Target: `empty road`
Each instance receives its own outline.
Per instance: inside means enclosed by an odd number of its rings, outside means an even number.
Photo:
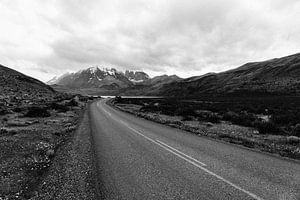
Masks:
[[[272,199],[293,200],[300,199],[300,166],[298,162],[290,161],[221,142],[204,137],[200,137],[180,130],[145,120],[117,110],[105,104],[105,99],[90,105],[90,121],[97,163],[98,184],[99,196],[103,199],[127,199],[131,200],[138,199],[203,199]]]

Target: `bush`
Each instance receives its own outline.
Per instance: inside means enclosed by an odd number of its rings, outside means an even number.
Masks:
[[[296,124],[296,125],[293,130],[292,133],[295,137],[296,136],[300,137],[300,124]]]
[[[69,110],[70,109],[66,106],[61,104],[55,103],[51,103],[48,107],[49,109],[53,109],[58,111],[59,112],[65,112]]]
[[[269,122],[256,120],[253,124],[254,127],[258,130],[260,134],[268,134],[266,133],[273,134],[277,134],[281,132],[281,129],[272,122],[270,120]]]
[[[7,109],[5,108],[0,108],[0,115],[5,115],[9,113]]]
[[[23,116],[27,117],[49,117],[51,115],[48,111],[47,108],[43,107],[30,107],[29,109],[28,107],[28,112]]]
[[[197,112],[198,116],[198,120],[200,121],[204,121],[214,123],[219,123],[221,118],[219,115],[210,111],[199,111],[201,112]]]
[[[194,109],[190,107],[180,107],[182,106],[178,107],[175,111],[175,115],[184,116],[182,117],[191,116],[196,116],[196,114],[195,109]]]
[[[19,113],[23,111],[23,109],[19,107],[17,107],[13,109],[13,111]]]
[[[65,105],[70,106],[78,106],[78,102],[74,99],[71,100]]]
[[[122,103],[122,99],[123,100],[121,96],[117,96],[114,98],[114,102],[117,103]]]
[[[193,117],[189,115],[184,116],[182,117],[182,121],[192,121],[193,119]]]
[[[251,127],[253,123],[257,118],[254,114],[249,113],[245,112],[237,113],[230,111],[223,115],[223,120],[230,121],[235,124],[245,126],[249,126]]]

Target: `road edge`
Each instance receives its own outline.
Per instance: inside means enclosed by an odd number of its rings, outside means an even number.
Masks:
[[[83,113],[80,122],[78,123],[78,127],[72,136],[66,140],[65,144],[60,147],[57,151],[57,156],[54,158],[53,163],[49,169],[47,175],[31,199],[36,200],[65,199],[81,199],[90,200],[99,199],[97,188],[98,183],[96,171],[95,153],[92,138],[92,133],[90,125],[90,107],[91,103],[88,103]]]
[[[218,139],[219,138],[216,138],[205,135],[198,134],[194,132],[188,130],[182,129],[176,126],[171,126],[167,124],[161,123],[158,121],[157,121],[142,117],[136,114],[120,108],[116,106],[112,103],[110,102],[114,99],[111,99],[106,102],[107,105],[116,110],[118,110],[122,112],[127,113],[134,116],[156,123],[166,126],[171,128],[178,129],[187,133],[196,135],[200,137],[204,137],[211,140],[223,143],[224,144],[229,144],[234,146],[237,147],[248,150],[258,153],[260,153],[280,159],[288,161],[298,163],[296,164],[300,164],[300,160],[294,159],[289,157],[281,156],[280,154],[274,153],[269,152],[254,148],[250,148],[246,146],[239,144],[234,143]]]

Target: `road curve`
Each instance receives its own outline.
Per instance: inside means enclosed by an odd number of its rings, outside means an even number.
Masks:
[[[300,164],[296,162],[285,160],[232,145],[202,137],[136,117],[132,115],[119,111],[105,104],[105,99],[90,105],[90,121],[97,162],[99,195],[101,199],[190,199],[265,199],[300,200]]]

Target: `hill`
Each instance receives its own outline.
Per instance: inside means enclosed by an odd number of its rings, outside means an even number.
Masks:
[[[205,94],[234,94],[238,95],[261,94],[271,94],[294,95],[300,94],[300,54],[295,54],[286,57],[278,58],[265,61],[248,63],[238,68],[219,73],[211,73],[200,76],[196,76],[179,81],[164,85],[156,95],[170,96],[195,97]]]
[[[52,97],[57,93],[54,89],[38,80],[28,76],[9,68],[2,65],[0,65],[0,99],[31,99],[36,100],[40,98],[48,98]]]

